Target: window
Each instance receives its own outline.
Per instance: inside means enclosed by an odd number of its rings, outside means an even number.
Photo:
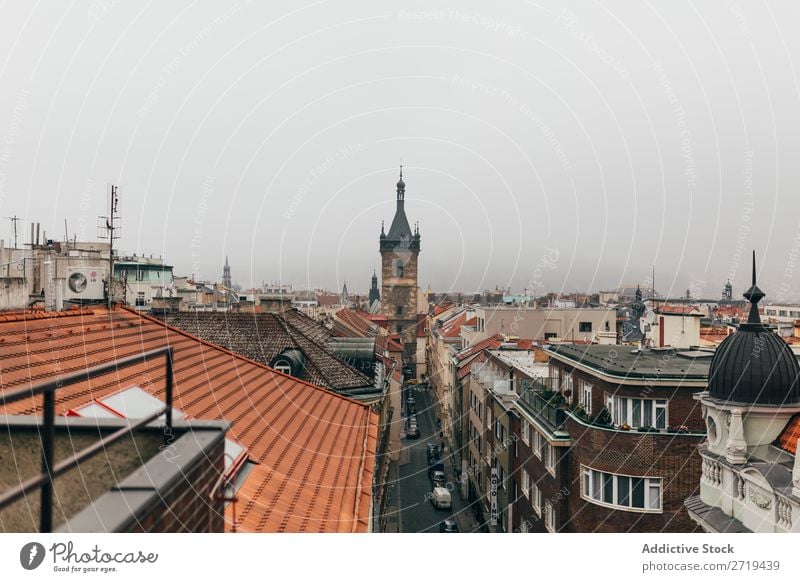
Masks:
[[[396,309],[396,315],[403,315],[403,306],[397,306]]]
[[[530,498],[532,507],[534,511],[537,515],[541,516],[542,508],[542,493],[540,487],[535,483],[531,483],[531,489]]]
[[[136,271],[135,279],[138,281],[143,281],[144,279],[145,272],[142,270],[137,268]]]
[[[540,459],[542,458],[542,441],[543,443],[542,435],[538,431],[534,430],[533,435],[533,444],[532,448],[535,455]]]
[[[277,371],[283,373],[287,375],[291,375],[291,366],[283,362],[279,363],[277,363],[274,368]]]
[[[492,410],[487,405],[486,412],[486,428],[490,430],[491,430],[492,426]]]
[[[138,307],[143,307],[146,305],[145,294],[144,292],[137,292],[137,295],[135,299],[135,306]]]
[[[402,262],[403,261],[398,260],[396,263],[395,273],[397,277],[403,277],[404,275],[404,266]]]
[[[592,385],[589,383],[584,381],[583,384],[582,395],[582,399],[581,403],[584,410],[587,414],[591,414],[591,403]]]
[[[521,486],[522,494],[526,497],[530,497],[530,477],[527,471],[523,468],[521,471]]]
[[[579,332],[592,332],[592,322],[588,321],[590,322],[579,322]]]
[[[556,455],[556,451],[554,447],[548,443],[544,447],[544,462],[545,466],[550,473],[554,475],[555,473]]]
[[[401,324],[397,324],[396,329],[396,333],[401,334],[403,330],[402,331],[402,326]]]
[[[521,436],[522,440],[526,445],[530,445],[530,425],[525,419],[521,419]]]
[[[639,477],[606,473],[594,470],[587,467],[582,467],[582,496],[589,501],[622,509],[649,512],[661,512],[661,478]]]
[[[613,423],[618,426],[626,424],[632,427],[653,427],[659,429],[665,429],[667,425],[667,399],[645,399],[614,396],[611,410]]]
[[[505,438],[505,428],[502,424],[499,419],[495,421],[495,435],[500,444],[504,442]]]
[[[574,395],[573,387],[573,378],[571,374],[565,374],[563,387],[562,387],[565,392],[568,391],[570,395]]]
[[[553,332],[545,332],[544,335],[544,339],[546,340],[553,339],[557,337],[557,333]]]
[[[556,530],[555,523],[555,512],[553,507],[550,501],[546,501],[544,509],[544,520],[546,529],[553,534]]]

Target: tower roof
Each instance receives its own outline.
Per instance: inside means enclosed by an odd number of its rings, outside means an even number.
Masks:
[[[757,304],[765,295],[756,285],[755,253],[753,253],[753,264],[752,285],[743,295],[751,304],[748,320],[740,325],[737,331],[726,338],[718,347],[711,363],[708,388],[710,396],[726,401],[747,404],[784,404],[800,402],[800,366],[790,347],[768,326],[761,322]]]
[[[382,249],[385,244],[393,248],[400,247],[405,247],[418,246],[419,235],[418,230],[416,232],[412,231],[404,209],[405,187],[405,183],[402,176],[402,165],[400,171],[400,178],[397,184],[397,190],[396,211],[389,230],[385,235],[382,227],[381,241]]]

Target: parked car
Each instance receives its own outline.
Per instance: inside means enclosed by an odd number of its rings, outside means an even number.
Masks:
[[[406,434],[407,438],[415,439],[420,437],[420,431],[416,422],[409,422],[408,426],[406,430]]]
[[[428,464],[428,475],[432,480],[432,476],[435,471],[439,471],[444,472],[444,463],[440,460],[434,460]]]
[[[439,445],[434,443],[427,443],[427,460],[429,464],[433,460],[439,460],[441,457],[441,453]]]
[[[416,413],[415,399],[413,397],[409,397],[406,401],[406,410],[408,414],[412,414]]]
[[[446,487],[446,476],[444,472],[437,470],[432,473],[431,478],[434,487]]]
[[[432,492],[431,499],[433,506],[437,509],[451,509],[451,496],[449,491],[443,487],[434,487]]]
[[[455,519],[451,517],[444,520],[440,525],[440,532],[445,533],[459,533],[458,525]]]

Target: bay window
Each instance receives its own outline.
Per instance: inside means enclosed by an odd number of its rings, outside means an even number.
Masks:
[[[635,428],[640,427],[652,427],[664,430],[667,426],[667,411],[668,401],[664,399],[649,399],[614,396],[609,398],[609,409],[612,415],[612,422],[618,426],[625,424]]]
[[[660,478],[619,475],[594,470],[584,466],[582,470],[582,497],[594,503],[612,506],[618,509],[651,512],[660,512],[662,507],[662,486]]]

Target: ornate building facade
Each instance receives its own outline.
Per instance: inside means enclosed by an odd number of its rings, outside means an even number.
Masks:
[[[701,404],[707,430],[707,439],[699,448],[702,464],[699,495],[690,497],[684,502],[691,518],[709,532],[800,532],[800,464],[797,447],[800,430],[800,366],[791,349],[770,327],[761,322],[757,304],[765,295],[756,285],[754,257],[752,287],[743,295],[751,304],[748,320],[720,344],[711,363],[708,390],[695,396]]]

